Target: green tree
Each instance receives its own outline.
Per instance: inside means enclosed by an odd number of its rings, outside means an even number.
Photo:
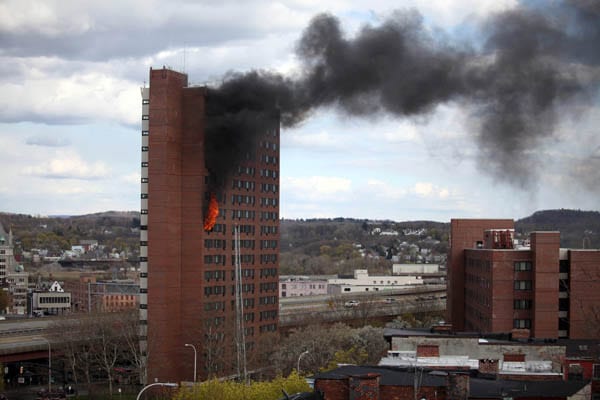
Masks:
[[[260,382],[254,381],[248,383],[229,381],[222,381],[215,379],[179,389],[173,397],[174,400],[236,400],[240,399],[251,400],[279,400],[282,396],[282,390],[289,394],[301,392],[306,392],[311,390],[303,377],[299,376],[296,372],[292,372],[288,377],[279,377],[271,381]]]

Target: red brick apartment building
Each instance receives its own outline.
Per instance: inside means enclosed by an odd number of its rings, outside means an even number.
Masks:
[[[450,250],[448,272],[448,316],[455,331],[508,332],[514,329],[528,329],[534,338],[552,338],[591,339],[600,337],[600,250],[560,249],[560,232],[533,232],[530,236],[530,247],[514,245],[514,224],[512,220],[476,219],[452,219],[451,224]]]
[[[269,333],[277,330],[278,320],[279,189],[279,120],[266,128],[255,148],[248,148],[245,160],[234,166],[236,173],[215,190],[206,164],[205,145],[206,106],[210,101],[206,88],[188,86],[188,75],[163,68],[150,70],[149,88],[142,88],[141,240],[140,265],[140,316],[142,327],[142,348],[147,354],[147,382],[193,381],[195,352],[190,344],[197,350],[197,379],[212,375],[228,375],[236,372],[236,343],[233,339],[236,316],[234,251],[234,229],[238,226],[240,233],[240,253],[244,314],[245,346],[249,362]],[[212,230],[206,231],[203,226],[212,193],[219,201],[219,215]]]

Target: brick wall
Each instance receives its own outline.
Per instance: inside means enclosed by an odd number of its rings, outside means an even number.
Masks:
[[[379,389],[380,375],[375,373],[349,377],[349,400],[379,400],[380,396]]]
[[[439,346],[434,344],[422,344],[417,346],[417,357],[439,357]]]

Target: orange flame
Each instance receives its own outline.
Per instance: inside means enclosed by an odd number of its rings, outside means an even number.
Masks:
[[[204,222],[204,231],[210,232],[213,228],[216,222],[217,218],[219,214],[219,208],[217,200],[215,194],[211,192],[207,213]]]

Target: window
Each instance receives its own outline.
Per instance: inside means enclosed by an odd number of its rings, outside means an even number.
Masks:
[[[514,319],[513,322],[513,328],[520,329],[530,329],[531,327],[531,320],[529,319]]]
[[[531,271],[532,269],[532,263],[528,261],[519,261],[514,263],[514,270],[515,272],[526,271]]]
[[[600,364],[594,364],[593,367],[593,377],[592,375],[593,380],[600,380]]]
[[[148,162],[141,162],[141,167],[148,167]]]
[[[145,105],[149,104],[149,99],[143,99],[142,102],[143,105]]]
[[[147,183],[149,182],[149,178],[147,177],[142,177],[141,179],[141,183]]]
[[[514,302],[514,309],[517,310],[522,310],[531,309],[532,303],[532,301],[527,299],[515,299]]]
[[[141,193],[141,199],[146,199],[148,198],[148,194],[146,193]]]
[[[514,290],[531,290],[532,288],[532,281],[530,280],[516,280],[518,281],[514,281]]]
[[[142,120],[149,120],[149,115],[142,115]]]
[[[141,149],[142,152],[146,152],[149,151],[149,146],[142,146]]]
[[[141,209],[140,214],[144,215],[148,214],[148,210],[146,209]]]
[[[149,136],[149,131],[147,130],[142,130],[142,136]]]

